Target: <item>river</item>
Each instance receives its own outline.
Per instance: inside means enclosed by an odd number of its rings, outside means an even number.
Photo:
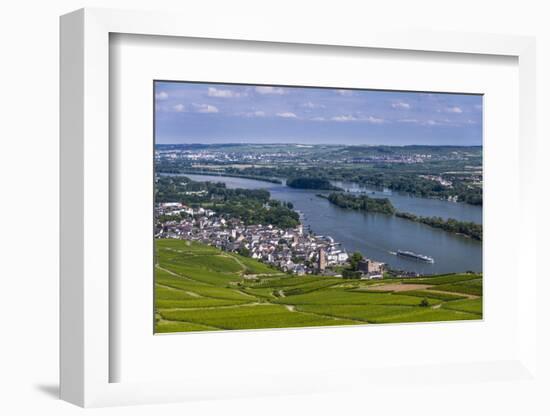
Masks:
[[[310,227],[315,234],[329,235],[342,244],[348,252],[359,251],[366,257],[387,263],[393,268],[425,274],[433,274],[470,271],[482,272],[482,243],[468,238],[430,227],[426,225],[384,214],[362,212],[343,209],[332,204],[326,199],[317,197],[318,190],[293,189],[283,184],[277,184],[256,180],[230,177],[184,174],[194,181],[207,181],[224,182],[228,188],[267,189],[274,199],[293,203],[295,209],[301,212],[304,225]],[[334,182],[335,185],[355,191],[374,193],[373,197],[388,197],[397,210],[424,216],[437,216],[481,223],[482,215],[482,207],[433,199],[421,198],[399,193],[384,192],[361,188],[356,185]],[[397,249],[408,250],[433,257],[436,262],[432,264],[397,256],[393,254]]]

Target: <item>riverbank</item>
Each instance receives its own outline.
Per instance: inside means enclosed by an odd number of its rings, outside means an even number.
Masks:
[[[424,224],[434,228],[438,228],[467,238],[471,238],[475,240],[482,241],[482,237],[483,233],[482,229],[482,225],[469,222],[464,222],[453,219],[442,220],[442,218],[434,217],[425,217],[417,216],[409,213],[397,212],[394,214],[399,217]]]
[[[440,217],[433,217],[419,216],[406,212],[398,212],[387,198],[376,198],[370,197],[364,194],[360,195],[355,195],[348,193],[333,193],[328,195],[318,194],[315,196],[326,199],[331,203],[342,208],[374,213],[374,212],[389,215],[394,215],[400,218],[420,223],[449,232],[460,235],[480,241],[482,240],[482,225],[471,222],[460,221],[453,218],[444,219]]]
[[[225,183],[228,188],[262,189],[269,191],[271,198],[284,202],[291,202],[294,208],[302,214],[302,223],[317,234],[330,236],[337,241],[350,253],[357,251],[368,257],[386,263],[394,270],[407,270],[415,273],[428,275],[444,273],[463,272],[467,270],[482,272],[482,247],[481,242],[401,218],[378,213],[369,213],[353,210],[347,210],[331,204],[328,200],[315,197],[320,191],[289,188],[284,185],[249,179],[229,177],[218,177],[218,181]],[[424,216],[444,216],[449,215],[466,220],[471,218],[481,220],[481,209],[461,204],[395,194],[387,196],[399,211],[409,212]],[[398,249],[406,250],[427,255],[436,259],[434,264],[425,263],[394,255]],[[196,181],[212,181],[212,176],[187,175],[190,179]]]

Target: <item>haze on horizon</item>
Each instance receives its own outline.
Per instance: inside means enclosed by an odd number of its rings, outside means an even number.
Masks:
[[[482,145],[482,95],[408,92],[321,88],[242,85],[155,81],[155,144],[218,144],[222,143],[287,144],[393,145],[454,145],[461,146]]]

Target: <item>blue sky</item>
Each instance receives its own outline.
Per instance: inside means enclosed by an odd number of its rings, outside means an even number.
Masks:
[[[482,145],[482,96],[474,95],[313,88],[172,82],[156,81],[155,86],[155,143],[274,143],[403,145],[412,144],[460,145]]]

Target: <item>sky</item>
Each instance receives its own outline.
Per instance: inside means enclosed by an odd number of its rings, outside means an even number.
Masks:
[[[482,96],[478,95],[316,88],[155,81],[155,140],[157,144],[180,143],[286,143],[370,145],[482,145]]]

